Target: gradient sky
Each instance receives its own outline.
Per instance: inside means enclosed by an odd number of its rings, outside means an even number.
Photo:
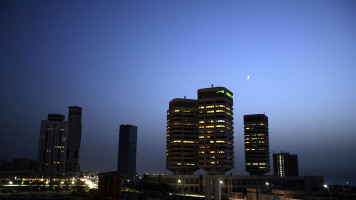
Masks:
[[[244,170],[243,135],[243,114],[265,113],[269,118],[271,154],[282,150],[298,154],[300,175],[324,175],[327,183],[356,184],[356,2],[349,0],[319,1],[315,0],[281,1],[145,1],[0,1],[0,131],[0,159],[7,160],[20,157],[36,159],[41,121],[46,119],[48,113],[68,114],[68,106],[75,105],[83,107],[83,125],[80,158],[81,170],[111,171],[116,170],[119,124],[133,124],[138,126],[138,143],[137,170],[141,173],[168,173],[165,169],[166,112],[170,100],[181,97],[197,98],[197,90],[212,85],[226,87],[234,93],[235,168],[230,172],[236,174],[247,174]]]

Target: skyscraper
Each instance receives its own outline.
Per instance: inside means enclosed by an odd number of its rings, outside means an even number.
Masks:
[[[169,102],[169,109],[167,112],[167,138],[166,161],[166,165],[167,169],[171,171],[175,174],[191,174],[198,169],[197,162],[197,142],[198,137],[197,132],[197,113],[198,109],[197,104],[197,100],[176,98]]]
[[[234,168],[233,133],[233,93],[224,87],[211,87],[211,88],[198,89],[198,120],[199,124],[198,129],[199,142],[198,147],[198,163],[200,168],[211,174],[221,174]]]
[[[41,123],[40,135],[37,162],[38,171],[45,172],[48,174],[61,174],[61,172],[64,172],[65,168],[66,159],[65,154],[65,149],[67,148],[66,141],[67,136],[68,132],[68,122],[64,121],[65,116],[61,114],[48,114],[48,120],[42,120]]]
[[[282,153],[274,153],[273,156],[273,161],[274,175],[277,176],[283,177],[288,176],[299,176],[298,163],[298,159],[296,154],[291,154],[284,152],[280,152]]]
[[[118,156],[118,161],[117,170],[119,174],[124,175],[134,175],[136,172],[136,163],[137,141],[137,126],[131,125],[120,125],[119,141]]]
[[[66,172],[80,172],[79,157],[80,144],[81,140],[82,122],[81,123],[82,117],[82,108],[77,106],[69,106],[68,123],[69,126],[68,131],[67,147],[66,154]]]
[[[244,115],[244,127],[245,149],[245,167],[246,171],[250,173],[250,175],[262,175],[269,172],[270,170],[269,145],[268,117],[264,114],[256,114],[252,115]]]

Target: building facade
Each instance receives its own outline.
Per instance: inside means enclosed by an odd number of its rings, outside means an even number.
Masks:
[[[169,110],[167,110],[167,135],[166,164],[166,168],[171,171],[175,174],[191,174],[198,169],[197,154],[197,142],[198,136],[197,132],[198,126],[198,121],[197,113],[198,111],[197,100],[189,99],[183,99],[177,98],[170,101],[169,106]]]
[[[64,121],[65,116],[61,114],[48,114],[48,120],[41,120],[41,126],[39,144],[37,160],[37,166],[39,171],[44,172],[48,174],[54,174],[61,173],[65,171],[66,156],[65,151],[67,147],[66,139],[68,134],[68,122]]]
[[[66,159],[66,172],[80,172],[79,157],[80,146],[81,140],[82,122],[82,108],[77,106],[71,106],[69,107],[68,120],[68,136],[67,140]]]
[[[245,145],[245,170],[251,174],[249,175],[262,175],[269,172],[270,170],[269,145],[269,136],[268,121],[268,117],[264,114],[255,114],[253,115],[244,115],[244,138],[245,142],[244,147]]]
[[[274,175],[277,176],[281,177],[290,176],[299,176],[298,163],[298,158],[296,154],[291,154],[284,152],[280,152],[282,153],[274,153],[273,156],[273,163]]]
[[[224,87],[211,87],[211,88],[198,89],[198,124],[199,122],[198,131],[198,163],[200,168],[211,174],[222,174],[234,168],[234,151],[233,141],[234,137],[233,133],[233,93]]]
[[[166,167],[175,174],[191,174],[198,169],[203,169],[209,174],[213,175],[222,174],[234,168],[233,123],[233,93],[224,87],[212,87],[198,90],[198,100],[190,99],[173,99],[170,103],[169,109],[167,112],[167,146]]]
[[[118,156],[118,161],[117,170],[118,174],[125,175],[134,175],[136,172],[136,163],[137,141],[137,126],[131,125],[120,125],[119,141]]]

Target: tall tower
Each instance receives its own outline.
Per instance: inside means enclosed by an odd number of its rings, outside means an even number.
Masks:
[[[291,154],[283,152],[279,153],[274,153],[273,156],[273,161],[274,175],[277,176],[283,177],[288,176],[299,176],[298,163],[298,159],[296,154]]]
[[[213,88],[198,89],[198,119],[199,123],[198,130],[199,142],[198,149],[198,162],[200,168],[208,172],[208,174],[222,174],[234,168],[233,133],[233,93],[224,87],[211,87]]]
[[[246,171],[250,173],[250,175],[262,175],[270,171],[269,146],[268,117],[264,114],[255,114],[253,115],[244,115],[244,127],[245,149],[245,167]]]
[[[119,174],[126,175],[135,175],[136,171],[136,163],[137,141],[137,126],[131,125],[120,125],[119,141],[118,156],[118,161],[117,170]]]
[[[198,169],[197,162],[197,145],[198,141],[197,128],[198,123],[197,120],[197,113],[198,109],[197,104],[197,100],[176,98],[169,102],[169,109],[167,112],[167,138],[166,161],[166,168],[171,171],[175,174],[191,174]]]
[[[66,172],[80,172],[79,157],[80,144],[81,140],[82,122],[81,123],[82,117],[82,108],[77,106],[69,106],[68,123],[69,126],[68,131],[67,149],[66,156]]]
[[[66,141],[68,130],[68,122],[64,121],[65,116],[61,114],[48,114],[48,120],[42,120],[41,125],[39,143],[38,151],[37,162],[38,171],[45,172],[48,174],[61,174],[65,169],[66,158],[65,157],[65,151],[67,147],[66,145]]]

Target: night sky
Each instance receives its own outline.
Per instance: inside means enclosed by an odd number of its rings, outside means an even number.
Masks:
[[[309,0],[287,1],[154,1],[0,1],[0,12],[0,161],[21,157],[36,159],[37,154],[41,120],[47,119],[47,113],[60,113],[68,115],[68,106],[74,105],[83,107],[83,125],[80,158],[81,170],[111,171],[116,170],[119,124],[133,124],[138,126],[138,141],[137,172],[142,173],[168,173],[165,168],[166,116],[169,101],[175,98],[197,98],[197,90],[212,85],[226,87],[234,93],[235,168],[228,173],[247,174],[244,170],[243,135],[243,114],[266,113],[269,119],[271,153],[285,151],[298,155],[300,175],[324,175],[327,183],[356,184],[356,2],[350,0],[326,1]]]

